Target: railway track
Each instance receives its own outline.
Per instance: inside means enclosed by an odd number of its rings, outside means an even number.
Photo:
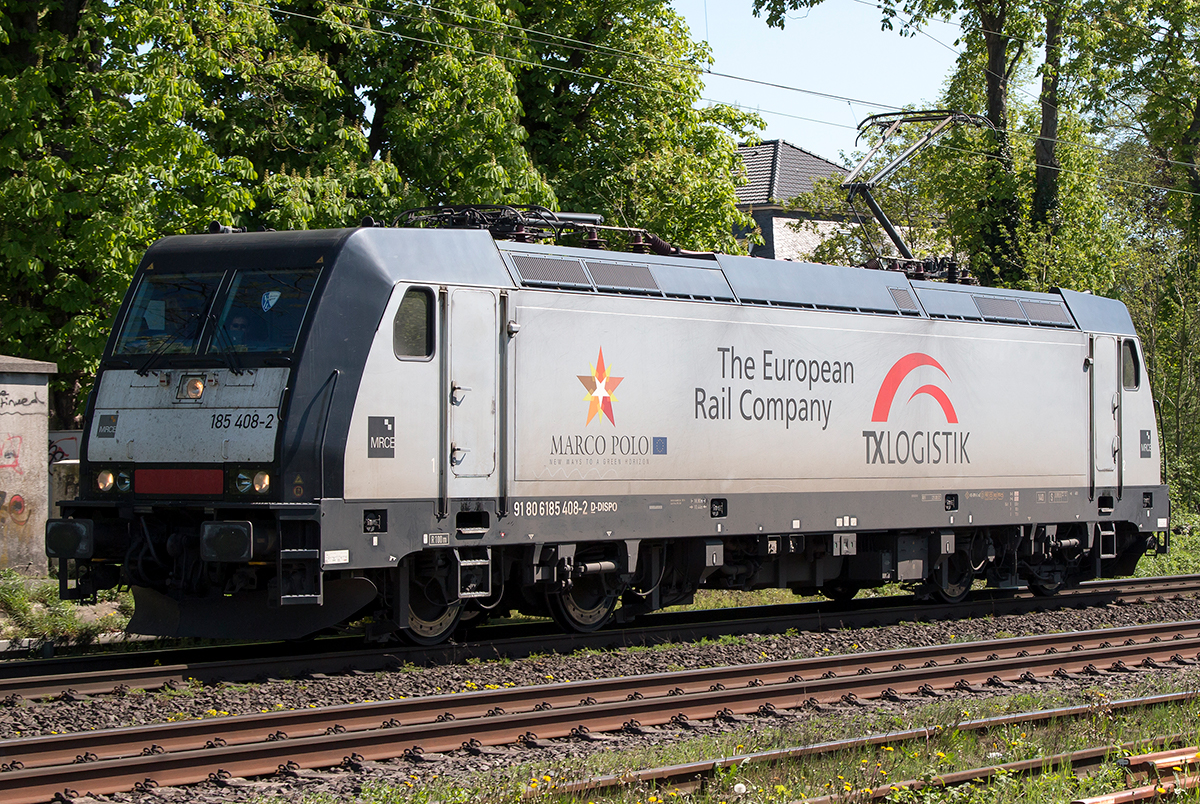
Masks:
[[[980,691],[1079,675],[1094,677],[1196,664],[1200,653],[1200,621],[1061,634],[641,676],[202,720],[135,728],[10,740],[0,745],[0,799],[13,804],[46,801],[62,791],[119,792],[151,780],[160,785],[188,784],[214,776],[258,776],[289,768],[327,767],[349,762],[524,742],[530,746],[551,738],[594,739],[599,732],[667,727],[686,729],[695,720],[747,716],[788,717],[788,709],[881,698],[944,694],[953,689]]]
[[[704,788],[720,771],[756,765],[776,765],[808,758],[854,752],[860,749],[902,745],[909,742],[937,739],[942,727],[925,727],[905,731],[882,733],[816,744],[750,753],[641,770],[618,775],[606,775],[557,784],[554,792],[566,795],[605,792],[637,785],[688,793]],[[956,722],[953,726],[954,730],[986,732],[1012,725],[1030,726],[1093,716],[1098,711],[1094,705],[1080,705]],[[931,783],[943,786],[987,779],[999,772],[1026,772],[1040,769],[1042,762],[1052,763],[1053,757],[1038,757],[1035,766],[1022,763],[987,766],[929,780],[894,781],[885,788],[877,788],[883,798],[891,792],[893,787],[916,789]],[[1200,692],[1192,691],[1108,701],[1103,708],[1108,713],[1185,703],[1200,697]],[[1165,738],[1128,745],[1142,751],[1148,746],[1182,742],[1182,738]],[[527,791],[526,798],[538,797],[542,793],[534,789]],[[1093,763],[1104,754],[1093,752],[1087,755]],[[1083,768],[1089,764],[1083,757],[1077,757]],[[823,801],[824,796],[804,801]]]
[[[458,663],[470,658],[519,658],[534,653],[614,648],[711,638],[727,634],[780,633],[792,629],[806,631],[887,625],[906,621],[962,619],[1061,608],[1081,608],[1164,596],[1200,594],[1200,575],[1090,582],[1049,599],[1024,593],[986,592],[956,606],[916,601],[910,597],[857,600],[846,608],[827,602],[660,614],[641,619],[636,627],[612,628],[593,634],[563,635],[547,623],[511,624],[480,627],[471,641],[428,648],[412,648],[396,645],[364,648],[360,637],[319,640],[298,653],[296,643],[246,644],[158,651],[146,650],[32,660],[0,662],[0,700],[105,694],[130,689],[156,689],[193,679],[205,683],[250,681],[262,677],[302,677],[309,674],[385,670],[408,664],[424,665]]]

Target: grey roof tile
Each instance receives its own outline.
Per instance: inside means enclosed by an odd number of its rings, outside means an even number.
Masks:
[[[786,201],[798,195],[812,190],[815,180],[837,174],[845,174],[845,169],[832,162],[782,140],[770,140],[754,145],[740,147],[747,183],[738,188],[737,193],[740,204],[761,204]]]

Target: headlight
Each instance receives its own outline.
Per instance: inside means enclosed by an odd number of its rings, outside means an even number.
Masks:
[[[116,477],[116,487],[119,492],[126,493],[130,491],[131,487],[131,477],[128,471],[122,470],[117,472]]]
[[[240,562],[250,560],[253,556],[253,528],[249,521],[209,521],[202,523],[201,530],[200,550],[202,560],[213,562]]]
[[[108,492],[112,490],[115,484],[115,478],[113,472],[108,470],[102,470],[97,476],[97,487],[100,492]]]
[[[197,400],[204,395],[204,377],[191,376],[182,378],[179,384],[179,391],[175,395],[176,400]]]
[[[268,492],[270,487],[270,477],[268,473],[264,471],[258,471],[252,475],[248,470],[240,470],[235,477],[235,487],[238,493],[245,494],[253,492],[259,494],[264,494]]]
[[[75,519],[71,520],[48,520],[46,527],[46,553],[48,557],[68,559],[87,559],[93,556],[93,521],[86,519]]]

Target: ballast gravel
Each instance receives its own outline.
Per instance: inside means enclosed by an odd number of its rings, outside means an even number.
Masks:
[[[22,701],[0,706],[0,739],[5,739],[204,718],[448,693],[656,673],[687,668],[734,665],[1041,634],[1088,630],[1152,623],[1200,620],[1200,597],[1172,597],[1094,608],[1008,615],[950,622],[908,623],[870,628],[748,636],[691,643],[561,655],[554,654],[434,667],[407,666],[393,671],[245,684],[191,685],[181,689],[69,700]],[[688,729],[650,729],[642,734],[605,735],[598,741],[569,740],[539,741],[540,747],[502,747],[475,754],[462,750],[420,761],[402,758],[385,762],[356,762],[341,768],[285,773],[263,779],[210,781],[184,789],[159,788],[152,791],[97,797],[93,800],[129,802],[185,802],[189,804],[270,799],[298,800],[301,794],[324,794],[336,800],[353,800],[365,788],[382,784],[405,789],[434,774],[446,780],[461,776],[469,787],[476,784],[480,772],[527,763],[549,768],[597,752],[645,747],[746,727],[742,718],[737,722],[703,721]],[[1127,681],[1104,679],[1103,686],[1108,698],[1149,694],[1158,686],[1195,686],[1200,674],[1186,668],[1132,674]],[[1038,687],[1082,700],[1097,683],[1065,680]],[[873,701],[871,705],[902,716],[912,704]],[[836,707],[820,713],[804,711],[791,720],[830,716]],[[950,696],[970,700],[980,695],[956,690]]]

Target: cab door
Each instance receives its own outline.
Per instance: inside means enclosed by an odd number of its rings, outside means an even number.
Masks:
[[[1092,484],[1094,492],[1105,489],[1116,490],[1118,485],[1118,468],[1121,459],[1120,418],[1121,399],[1119,369],[1118,338],[1107,335],[1093,335],[1091,347],[1092,356],[1091,377]]]
[[[448,429],[448,491],[450,497],[496,496],[497,397],[499,352],[498,296],[494,290],[455,288],[450,291],[448,317],[447,417]]]

